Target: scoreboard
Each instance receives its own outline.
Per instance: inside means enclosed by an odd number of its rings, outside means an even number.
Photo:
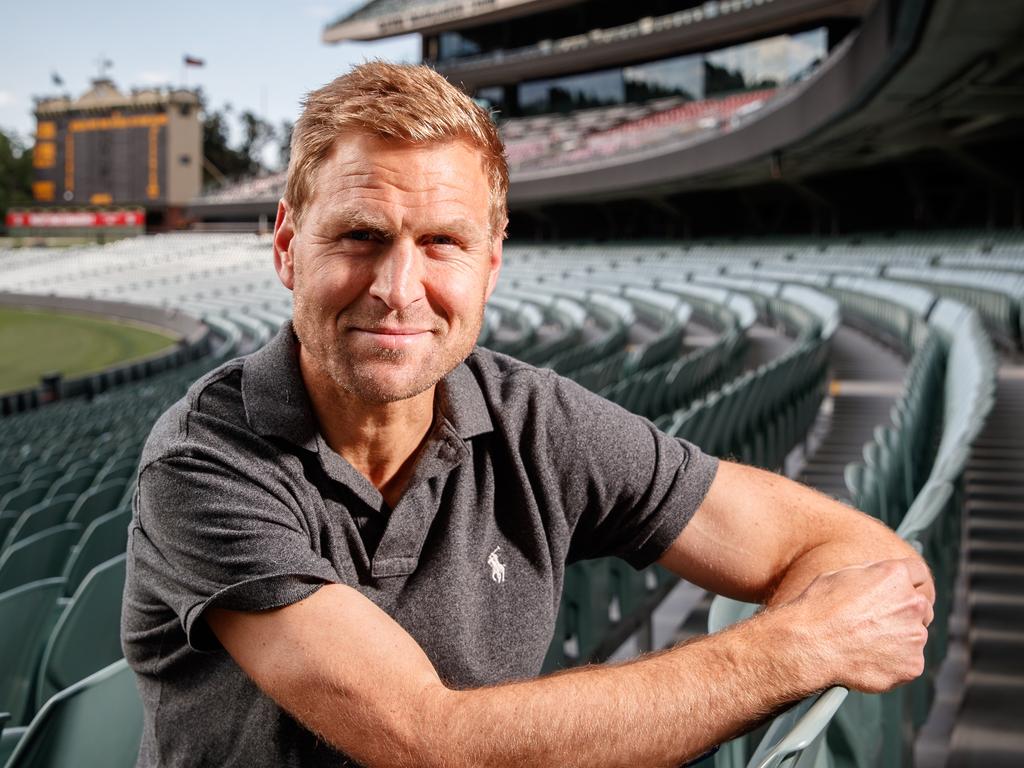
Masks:
[[[69,206],[143,205],[152,209],[186,204],[200,192],[202,159],[198,96],[192,91],[147,89],[124,95],[108,79],[94,80],[92,89],[76,101],[65,98],[39,100],[35,111],[37,123],[33,160],[34,171],[33,196],[36,203]]]

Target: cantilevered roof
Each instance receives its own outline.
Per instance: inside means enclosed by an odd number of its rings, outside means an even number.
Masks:
[[[373,40],[414,32],[425,33],[457,28],[521,16],[580,2],[580,0],[370,0],[353,11],[326,26],[321,37],[325,43],[335,43],[352,40]]]

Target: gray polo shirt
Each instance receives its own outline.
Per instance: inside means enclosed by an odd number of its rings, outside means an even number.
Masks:
[[[704,497],[717,467],[714,459],[558,375],[479,348],[439,386],[433,430],[406,491],[392,510],[375,487],[323,442],[297,367],[298,344],[288,323],[268,345],[248,357],[229,362],[202,378],[157,422],[144,449],[132,523],[122,629],[125,654],[136,673],[146,714],[139,766],[333,766],[350,764],[261,693],[217,642],[202,617],[211,606],[246,611],[264,610],[301,601],[325,583],[349,584],[387,612],[415,638],[448,685],[464,688],[537,675],[551,639],[567,562],[616,554],[640,569],[655,561],[679,534]]]

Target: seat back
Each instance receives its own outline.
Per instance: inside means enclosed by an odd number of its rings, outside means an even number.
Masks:
[[[32,482],[9,492],[0,499],[0,512],[22,512],[43,500],[52,485],[47,479],[36,482]]]
[[[63,574],[67,581],[65,587],[67,595],[73,594],[86,576],[94,567],[126,551],[127,543],[127,530],[131,517],[131,512],[127,510],[115,510],[96,519],[85,528],[79,541],[72,549],[67,559]]]
[[[82,495],[76,504],[71,510],[68,517],[69,522],[76,522],[87,525],[100,516],[117,509],[125,490],[125,482],[121,480],[111,480],[91,488]]]
[[[748,768],[788,768],[799,765],[815,766],[817,759],[817,752],[821,747],[823,733],[848,695],[848,690],[841,687],[832,687],[819,695],[810,697],[774,719],[748,764]]]
[[[38,658],[45,634],[51,625],[51,616],[64,582],[57,577],[27,584],[0,594],[0,703],[0,712],[11,712],[11,724],[20,725],[28,708],[30,689],[34,679],[34,666]]]
[[[51,696],[122,657],[119,630],[122,596],[124,587],[126,554],[122,554],[92,569],[76,591],[60,617],[44,650],[35,691],[36,709],[40,709]]]
[[[81,534],[81,526],[75,523],[66,523],[40,532],[14,544],[0,556],[0,592],[37,580],[58,576],[62,572],[68,553]]]
[[[0,553],[10,546],[34,534],[65,522],[68,512],[77,500],[77,495],[69,494],[43,501],[24,511],[10,529],[0,549]]]
[[[75,766],[79,768],[133,768],[137,759],[143,724],[143,712],[133,673],[123,658],[51,698],[32,721],[10,758],[6,768],[57,768],[61,766]]]
[[[751,756],[747,758],[747,739],[745,735],[724,745],[715,756],[715,768],[787,768],[798,765],[814,765],[822,748],[824,732],[848,694],[846,688],[834,687],[819,695],[808,697],[774,719],[769,725],[764,735]],[[752,616],[759,606],[717,596],[712,601],[708,618],[708,632],[713,633]]]

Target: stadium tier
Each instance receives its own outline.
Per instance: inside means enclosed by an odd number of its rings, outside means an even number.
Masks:
[[[970,2],[898,0],[743,0],[613,3],[584,0],[413,1],[402,3],[367,3],[325,28],[325,41],[376,39],[407,32],[422,34],[422,59],[468,91],[492,112],[506,142],[511,167],[511,235],[530,240],[607,240],[911,229],[1022,226],[1024,214],[1016,182],[1024,173],[1018,138],[1024,132],[1017,97],[1022,81],[1016,53],[1024,6],[1013,2],[990,3],[982,14]],[[249,181],[194,199],[189,216],[210,226],[229,223],[255,229],[260,218],[271,221],[284,183],[273,179]]]
[[[883,697],[832,689],[779,717],[759,741],[745,736],[725,746],[713,760],[719,766],[802,764],[905,766],[916,732],[919,752],[941,742],[953,765],[965,765],[985,735],[984,702],[1013,684],[1020,648],[1008,640],[1004,600],[1022,587],[1019,569],[1010,563],[1020,538],[1004,538],[1019,525],[994,512],[1022,511],[1019,496],[986,506],[982,487],[1016,488],[1015,470],[991,450],[1018,451],[1023,376],[1013,362],[1020,351],[1024,237],[964,232],[946,238],[906,236],[642,245],[508,245],[501,282],[487,308],[481,343],[559,372],[714,453],[790,474],[855,505],[917,544],[934,570],[939,591],[924,677]],[[208,325],[213,339],[208,354],[175,370],[4,418],[0,470],[0,709],[13,715],[0,740],[0,763],[11,754],[9,766],[54,765],[73,752],[76,765],[131,766],[138,741],[139,703],[120,663],[117,620],[124,574],[125,533],[141,444],[153,422],[205,369],[262,345],[290,313],[290,294],[280,286],[271,266],[269,241],[252,236],[166,235],[96,247],[35,252],[0,251],[0,291],[146,304],[190,314]],[[665,631],[665,612],[688,587],[657,566],[641,573],[611,558],[570,565],[545,670],[576,665],[673,643],[681,637],[680,614]],[[966,650],[970,655],[956,726],[936,736],[934,723],[950,706],[942,675]],[[97,717],[96,707],[124,722],[108,739],[74,739],[75,723]],[[956,629],[954,592],[958,578],[975,595],[972,635]],[[754,609],[718,598],[709,607],[713,631]],[[1007,761],[1022,757],[1013,734],[985,747]],[[967,547],[959,540],[966,513]]]

